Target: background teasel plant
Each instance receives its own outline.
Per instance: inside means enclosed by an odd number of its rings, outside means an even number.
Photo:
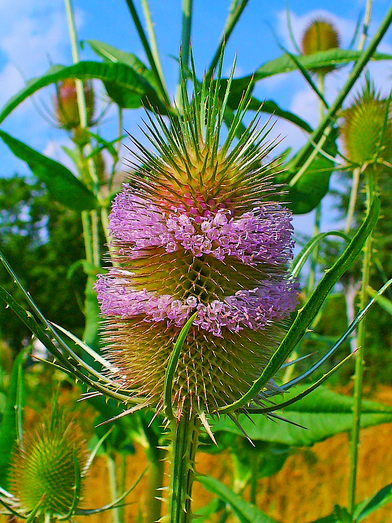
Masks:
[[[0,513],[16,516],[24,520],[49,522],[73,519],[77,515],[90,515],[118,507],[126,496],[131,492],[141,478],[117,499],[105,506],[97,509],[88,509],[83,506],[83,494],[86,487],[86,481],[89,469],[97,452],[110,431],[101,438],[89,454],[78,425],[72,415],[57,405],[57,394],[52,401],[51,415],[43,416],[33,428],[20,435],[13,452],[10,467],[9,492],[0,487],[0,504],[6,510]],[[17,364],[21,370],[21,361]]]

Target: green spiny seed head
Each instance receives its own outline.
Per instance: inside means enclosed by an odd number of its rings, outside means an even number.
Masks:
[[[321,18],[317,18],[312,21],[304,32],[301,44],[303,55],[311,55],[321,51],[325,51],[336,48],[339,48],[340,42],[339,34],[331,21]],[[335,68],[331,66],[327,67],[314,68],[313,71],[325,76]]]
[[[352,162],[361,166],[365,164],[375,164],[385,161],[390,162],[392,158],[392,117],[391,108],[388,100],[382,98],[376,92],[372,83],[368,82],[363,90],[355,99],[352,105],[343,112],[343,124],[341,127],[341,133],[347,157]]]
[[[76,481],[75,458],[78,465],[79,471],[83,471],[87,459],[87,455],[84,442],[75,424],[70,417],[56,410],[49,419],[43,419],[34,430],[24,435],[23,440],[14,453],[11,471],[11,478],[12,490],[19,503],[19,510],[25,513],[30,513],[40,502],[44,496],[37,515],[46,514],[52,517],[65,516],[72,506],[74,498]]]

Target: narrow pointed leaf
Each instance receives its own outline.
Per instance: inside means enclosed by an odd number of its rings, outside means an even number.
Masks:
[[[254,505],[245,501],[241,496],[235,493],[228,487],[216,479],[209,476],[204,476],[199,475],[195,478],[199,482],[210,492],[214,493],[227,504],[228,504],[238,518],[241,523],[276,523],[276,520],[269,517],[262,512]]]
[[[340,433],[349,431],[352,426],[352,420],[353,398],[334,392],[322,385],[304,398],[280,411],[275,412],[284,419],[307,428],[305,429],[281,421],[278,426],[266,417],[259,414],[239,414],[239,422],[243,429],[253,441],[257,440],[284,444],[292,446],[309,446]],[[361,420],[361,428],[392,422],[392,407],[368,400],[363,402]],[[223,416],[218,420],[210,420],[211,427],[215,434],[222,431],[239,435],[243,435],[240,429],[228,418]],[[299,386],[292,389],[284,396],[284,400],[288,400],[307,388],[303,386]]]
[[[352,240],[343,253],[335,263],[326,273],[318,285],[303,308],[299,311],[288,332],[271,358],[261,375],[253,384],[249,390],[241,399],[234,403],[219,410],[222,412],[231,411],[249,403],[262,389],[275,374],[284,363],[303,336],[319,310],[332,288],[351,265],[354,260],[360,252],[367,238],[377,223],[380,205],[378,198],[375,198],[367,215],[365,220]]]
[[[355,522],[360,522],[372,513],[381,508],[392,501],[392,483],[384,487],[378,492],[367,500],[359,504],[356,508],[354,512]]]
[[[48,191],[55,200],[69,208],[81,211],[84,210],[94,209],[97,205],[97,201],[95,197],[83,183],[79,180],[65,167],[61,164],[42,154],[20,141],[6,133],[0,130],[0,137],[13,153],[18,158],[27,163],[34,175],[46,184]]]
[[[172,352],[166,371],[165,375],[164,390],[164,396],[165,412],[168,419],[173,419],[172,404],[172,388],[175,370],[176,370],[180,354],[187,335],[197,315],[197,312],[190,317],[180,332],[177,339]]]
[[[32,523],[35,519],[35,517],[45,498],[45,493],[41,498],[40,500],[34,508],[29,515],[26,520],[26,523]]]
[[[357,60],[361,55],[361,51],[353,51],[342,49],[329,49],[331,50],[317,52],[311,55],[302,55],[295,56],[298,61],[305,69],[310,70],[316,68],[340,65],[344,65]],[[285,73],[297,70],[297,66],[293,61],[291,57],[284,53],[281,57],[270,61],[264,64],[256,70],[254,77],[255,81],[278,74]],[[375,53],[372,58],[374,60],[392,60],[392,55],[383,53]]]
[[[92,50],[94,52],[105,61],[115,63],[122,63],[132,68],[140,75],[152,85],[154,85],[155,80],[152,72],[136,55],[123,51],[103,42],[96,40],[87,40],[86,42]]]
[[[23,408],[22,401],[23,403],[23,379],[22,372],[23,359],[25,355],[25,351],[21,351],[18,355],[14,362],[12,369],[7,397],[6,405],[0,427],[0,486],[7,489],[7,479],[13,448],[17,441],[19,426],[20,422],[19,417]]]
[[[83,515],[85,516],[98,513],[103,512],[110,509],[117,508],[122,501],[132,492],[139,483],[147,470],[147,467],[139,477],[133,485],[127,490],[117,499],[111,503],[104,506],[98,509],[77,509],[75,513],[78,515]]]

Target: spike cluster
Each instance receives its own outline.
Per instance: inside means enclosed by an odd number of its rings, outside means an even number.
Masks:
[[[52,415],[51,419],[42,421],[33,432],[26,433],[21,444],[14,453],[12,465],[11,480],[12,489],[18,501],[18,510],[22,513],[31,513],[41,501],[39,508],[39,514],[46,514],[50,517],[68,514],[73,504],[77,479],[75,465],[75,458],[80,472],[82,472],[87,460],[87,455],[84,443],[75,425],[68,416],[56,410]]]
[[[221,407],[238,399],[261,373],[282,333],[283,321],[297,305],[297,287],[287,276],[287,262],[291,259],[293,246],[290,211],[274,200],[281,189],[270,182],[271,165],[262,163],[274,144],[262,144],[269,130],[257,130],[258,116],[254,119],[247,130],[236,140],[240,123],[247,109],[247,97],[243,98],[225,139],[220,146],[220,136],[230,84],[224,93],[218,81],[204,81],[201,86],[196,84],[193,99],[189,102],[183,85],[183,114],[170,117],[168,125],[161,116],[148,114],[145,134],[155,149],[154,153],[130,137],[138,151],[135,155],[138,162],[130,179],[113,203],[110,224],[117,265],[98,280],[96,287],[104,320],[103,327],[107,345],[107,354],[117,371],[116,378],[119,386],[146,398],[146,403],[162,409],[165,371],[177,336],[191,314],[198,313],[185,341],[173,384],[173,398],[179,418],[184,408],[191,412],[215,412]]]
[[[341,129],[344,146],[349,160],[361,166],[367,163],[373,164],[373,163],[385,161],[390,163],[392,159],[392,108],[388,100],[382,99],[373,86],[368,80],[363,90],[355,99],[351,106],[343,112],[343,123]]]

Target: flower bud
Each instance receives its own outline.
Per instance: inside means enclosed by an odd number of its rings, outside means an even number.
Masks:
[[[303,35],[301,44],[303,55],[311,55],[321,51],[325,51],[336,48],[339,48],[340,40],[339,35],[333,24],[328,20],[321,18],[315,18],[308,26]],[[312,71],[325,75],[333,70],[335,66],[330,66],[328,67],[321,67],[312,69]]]
[[[350,161],[361,166],[367,163],[372,164],[382,160],[389,162],[392,160],[392,111],[390,106],[388,115],[386,115],[388,108],[388,101],[382,98],[376,93],[373,85],[368,82],[363,90],[354,100],[351,106],[343,111],[343,123],[341,127],[341,133],[346,155]]]
[[[36,507],[44,495],[38,514],[46,514],[49,518],[68,514],[74,498],[76,478],[74,456],[77,461],[79,470],[82,471],[86,463],[87,455],[84,442],[81,437],[75,424],[70,417],[56,410],[49,419],[43,419],[33,431],[25,433],[22,443],[14,453],[12,462],[11,477],[12,490],[19,503],[19,510],[23,513],[29,513]]]
[[[57,88],[57,92],[54,98],[55,116],[61,128],[68,130],[76,130],[80,125],[80,119],[75,80],[70,78],[60,82]],[[94,94],[92,84],[89,80],[84,83],[84,92],[86,104],[87,118],[87,126],[91,126],[94,112]]]

